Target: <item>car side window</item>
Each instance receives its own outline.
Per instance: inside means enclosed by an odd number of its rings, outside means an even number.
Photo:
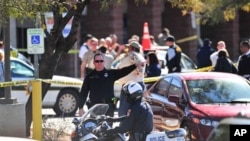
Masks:
[[[190,60],[187,56],[183,55],[182,56],[182,60],[181,58],[182,64],[181,62],[181,67],[187,69],[187,70],[192,69],[196,69],[196,67],[192,61],[193,60]],[[185,64],[185,68],[184,66]]]
[[[23,64],[20,63],[15,61],[11,61],[10,68],[11,66],[11,76],[14,77],[34,77],[34,74],[33,70],[32,70]]]
[[[171,82],[168,94],[167,96],[172,95],[178,95],[181,99],[182,93],[182,87],[181,82],[176,79],[173,79]]]
[[[172,79],[168,77],[164,79],[161,79],[156,86],[154,90],[154,93],[161,94],[159,95],[166,96],[167,95],[171,80],[172,80]]]

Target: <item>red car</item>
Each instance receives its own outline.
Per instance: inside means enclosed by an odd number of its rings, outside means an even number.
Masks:
[[[156,82],[154,84],[145,94],[145,99],[151,104],[154,114],[154,128],[161,130],[172,129],[181,127],[187,130],[188,135],[186,140],[199,141],[205,141],[208,136],[213,129],[213,128],[217,126],[220,120],[230,117],[234,117],[241,112],[246,113],[250,113],[250,83],[244,78],[238,75],[228,73],[210,72],[188,72],[186,73],[172,73],[164,76]]]

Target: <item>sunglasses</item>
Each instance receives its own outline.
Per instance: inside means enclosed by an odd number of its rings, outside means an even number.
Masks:
[[[93,62],[98,63],[103,63],[105,61],[103,60],[96,60]]]

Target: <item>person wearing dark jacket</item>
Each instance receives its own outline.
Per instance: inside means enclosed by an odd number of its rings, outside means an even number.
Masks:
[[[241,55],[239,56],[238,61],[238,74],[244,77],[249,80],[250,80],[250,64],[249,66],[250,62],[250,45],[249,41],[241,41],[240,46]]]
[[[94,61],[93,61],[95,68],[92,72],[87,75],[82,86],[79,96],[79,116],[82,116],[84,112],[83,107],[88,97],[89,97],[89,101],[87,103],[88,108],[89,108],[94,105],[100,103],[104,103],[109,104],[109,109],[107,113],[107,115],[112,116],[114,115],[115,103],[114,98],[114,85],[115,81],[125,76],[134,70],[138,66],[142,64],[133,64],[129,66],[119,69],[111,69],[109,70],[104,68],[104,56],[100,53],[98,53],[94,55]]]
[[[223,49],[219,51],[218,54],[218,58],[215,66],[214,71],[221,72],[236,73],[235,70],[236,69],[233,64],[231,60],[229,58],[228,52],[224,49]]]
[[[154,53],[156,52],[149,52],[147,55],[146,59],[148,60],[146,60],[147,62],[145,74],[145,77],[151,77],[160,76],[161,74],[161,66],[158,59],[156,54]]]
[[[211,46],[212,42],[208,39],[206,38],[205,40],[204,38],[203,45],[204,43],[203,47],[199,48],[197,53],[196,55],[198,68],[207,67],[212,65],[212,63],[210,59],[210,55],[215,52],[215,48],[214,50]]]
[[[147,102],[142,101],[142,97],[143,91],[142,87],[136,82],[127,82],[122,88],[126,97],[127,102],[130,103],[130,107],[127,111],[127,115],[116,118],[114,117],[107,117],[108,121],[119,122],[120,122],[120,125],[114,128],[103,131],[104,133],[108,134],[125,133],[129,133],[129,141],[145,141],[147,134],[149,134],[153,129],[153,114],[152,110],[150,106]],[[98,130],[94,132],[100,132]]]
[[[182,51],[180,47],[175,44],[175,40],[174,36],[170,36],[165,39],[167,47],[168,45],[169,47],[169,49],[168,50],[165,58],[167,63],[166,65],[168,69],[168,73],[179,72],[181,72],[181,64],[180,66],[181,60],[181,55]]]

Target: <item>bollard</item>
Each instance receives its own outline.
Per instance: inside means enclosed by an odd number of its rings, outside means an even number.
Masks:
[[[42,96],[41,81],[39,80],[35,80],[33,81],[32,82],[32,110],[33,126],[33,139],[37,140],[42,141],[42,109]]]

